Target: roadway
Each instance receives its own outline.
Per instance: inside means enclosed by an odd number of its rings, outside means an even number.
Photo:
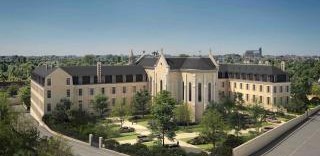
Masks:
[[[275,156],[319,156],[320,154],[320,112],[317,112],[306,121],[288,132],[277,140],[273,142],[263,149],[259,151],[255,154],[253,155]]]

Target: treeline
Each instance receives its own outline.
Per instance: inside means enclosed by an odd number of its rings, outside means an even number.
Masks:
[[[108,65],[122,65],[128,63],[128,57],[124,55],[86,55],[82,57],[72,56],[28,56],[30,57],[23,56],[0,56],[0,82],[12,82],[27,81],[30,77],[32,70],[39,66],[47,64],[50,66],[78,66],[95,65],[97,61],[101,62]]]

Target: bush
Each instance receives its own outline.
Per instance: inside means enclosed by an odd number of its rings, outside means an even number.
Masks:
[[[103,143],[105,146],[105,148],[112,150],[116,150],[120,144],[118,144],[120,143],[113,139],[104,139]]]
[[[120,133],[125,133],[134,132],[135,130],[135,129],[131,127],[125,127],[127,126],[123,127],[122,127],[119,129]]]
[[[187,143],[194,145],[206,144],[209,143],[208,139],[202,136],[197,136],[199,137],[196,137],[192,139],[187,141]]]

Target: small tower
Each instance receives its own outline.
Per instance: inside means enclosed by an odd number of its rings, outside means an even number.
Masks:
[[[133,51],[131,48],[128,58],[128,65],[132,65],[134,62],[134,58]]]
[[[101,69],[102,63],[101,62],[97,62],[97,82],[100,83],[102,82],[102,78]]]

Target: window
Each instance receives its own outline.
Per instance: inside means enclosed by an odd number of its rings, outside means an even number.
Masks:
[[[135,93],[136,93],[136,86],[132,86],[132,92]]]
[[[249,84],[246,84],[246,90],[249,90]]]
[[[115,98],[112,98],[112,106],[115,106],[116,100]]]
[[[82,112],[83,107],[82,109],[82,100],[79,100],[78,103],[80,112],[81,110]]]
[[[211,93],[212,95],[211,91],[212,93],[211,88],[211,83],[208,83],[208,102],[211,102],[212,100]]]
[[[51,78],[48,78],[47,81],[47,86],[51,86]]]
[[[105,75],[105,83],[112,83],[112,75]]]
[[[270,90],[270,86],[267,86],[267,91],[269,94]]]
[[[94,95],[94,88],[90,88],[90,93],[88,94],[93,95]]]
[[[82,89],[79,89],[78,91],[78,95],[81,96],[82,96]]]
[[[289,102],[289,98],[290,97],[286,96],[286,104],[290,103]]]
[[[82,76],[82,84],[90,84],[90,76]]]
[[[49,102],[47,105],[47,112],[50,112],[51,110],[51,104]]]
[[[261,95],[259,101],[261,104],[263,101],[263,99]]]
[[[277,93],[277,87],[275,85],[273,88],[273,92],[276,93]]]
[[[237,85],[235,81],[234,84],[234,88],[237,88]]]
[[[143,90],[146,90],[146,86],[144,84],[143,86]]]
[[[73,83],[74,85],[78,85],[79,83],[79,77],[78,76],[74,76],[72,77]]]
[[[198,83],[198,101],[201,102],[202,100],[202,88],[201,83]]]
[[[269,106],[270,102],[270,97],[267,97],[267,103]]]
[[[273,102],[274,105],[276,105],[277,101],[276,102],[276,97],[274,97]]]
[[[246,94],[246,101],[249,101],[249,94]]]
[[[160,81],[160,91],[164,90],[163,89],[163,83],[161,79]]]
[[[123,82],[123,75],[116,75],[116,83],[119,83]]]
[[[70,78],[67,78],[66,81],[66,85],[70,85]]]
[[[98,77],[96,76],[94,76],[94,84],[97,84],[98,82]]]
[[[286,92],[289,92],[289,86],[286,86]]]
[[[70,89],[67,89],[66,92],[66,96],[69,97],[70,97]]]
[[[254,83],[252,87],[253,91],[255,91],[255,87]]]
[[[242,83],[240,83],[240,89],[242,89]]]
[[[184,82],[182,82],[182,100],[184,100]]]
[[[142,74],[138,74],[137,76],[136,74],[136,82],[142,82],[143,80],[143,75]]]
[[[224,81],[223,83],[222,81],[222,87],[226,86],[225,85]]]
[[[126,82],[133,82],[133,75],[126,75]]]
[[[280,105],[282,105],[283,98],[281,96],[279,100],[280,101]]]
[[[255,95],[253,95],[252,100],[252,102],[256,102],[256,98]]]
[[[105,88],[101,88],[101,94],[105,94]]]
[[[116,94],[116,87],[112,87],[112,94]]]
[[[47,90],[47,98],[51,98],[51,90]]]
[[[283,86],[280,86],[280,91],[278,92],[282,93],[283,91]]]
[[[260,84],[260,92],[262,92],[263,88],[262,84],[261,86]]]
[[[189,87],[188,85],[189,89],[189,101],[192,101],[192,94],[191,96],[192,93],[192,89],[191,91],[192,87],[191,89],[192,86],[190,82],[189,83]]]
[[[124,85],[123,89],[123,93],[126,93],[126,87]]]

